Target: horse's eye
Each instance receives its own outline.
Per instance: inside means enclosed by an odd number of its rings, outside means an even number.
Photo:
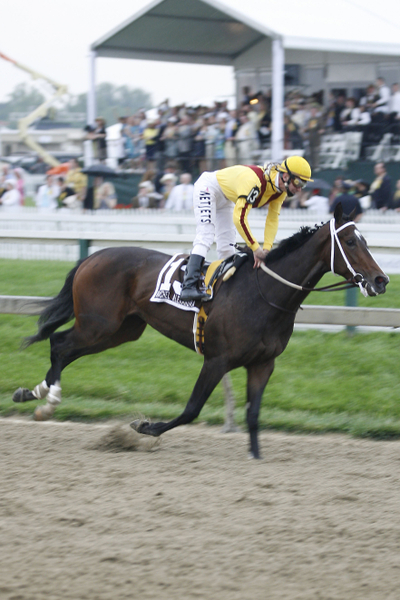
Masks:
[[[346,244],[350,247],[354,247],[356,244],[356,242],[354,238],[350,238],[350,239],[346,241]]]

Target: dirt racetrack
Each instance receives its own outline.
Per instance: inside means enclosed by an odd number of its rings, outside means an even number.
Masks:
[[[131,452],[138,436],[125,424],[116,429],[82,424],[39,423],[4,418],[0,422],[0,599],[5,600],[115,600],[124,599],[303,600],[394,600],[400,598],[400,513],[399,490],[400,442],[377,442],[338,436],[303,436],[266,432],[261,434],[263,461],[248,461],[246,433],[222,435],[218,429],[200,425],[181,427],[164,435],[158,448],[149,449],[155,440],[145,437],[147,446]]]

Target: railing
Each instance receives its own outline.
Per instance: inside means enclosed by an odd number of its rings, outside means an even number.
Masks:
[[[377,327],[400,328],[400,309],[359,308],[353,307],[322,306],[304,305],[302,310],[297,313],[296,318],[296,324],[319,325],[338,325],[352,327],[358,326],[369,327]],[[0,296],[0,314],[38,315],[40,312],[40,302],[50,298],[46,297]]]
[[[43,213],[32,207],[14,213],[2,211],[0,221],[0,257],[7,258],[63,260],[75,261],[81,256],[107,246],[136,245],[163,251],[167,253],[190,252],[195,234],[195,219],[192,211],[176,213],[157,210],[98,211],[94,213],[83,213],[72,211],[52,211]],[[389,211],[383,214],[378,211],[368,211],[358,225],[359,229],[365,236],[372,250],[400,256],[400,213]],[[283,239],[298,231],[300,225],[312,225],[328,220],[330,216],[307,210],[282,209],[278,234],[278,240]],[[266,210],[250,211],[249,222],[256,239],[263,240]],[[215,249],[208,257],[214,259]],[[243,243],[238,233],[237,241]]]

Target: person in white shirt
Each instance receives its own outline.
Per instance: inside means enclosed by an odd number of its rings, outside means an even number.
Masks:
[[[36,206],[41,210],[53,210],[57,208],[58,204],[57,199],[60,193],[60,188],[57,184],[53,176],[47,174],[46,179],[46,183],[40,187],[37,193],[36,198]]]
[[[355,98],[351,97],[346,100],[346,108],[341,112],[340,119],[344,127],[351,127],[357,124],[360,114],[360,109],[356,105]]]
[[[4,211],[13,210],[11,211],[17,210],[21,208],[21,197],[20,193],[17,189],[17,181],[14,179],[8,179],[3,183],[5,191],[2,195],[0,199],[0,207],[2,204]]]
[[[396,120],[400,120],[400,87],[398,83],[394,83],[392,86],[392,94],[390,98],[389,109],[390,116],[392,121]]]
[[[305,207],[311,211],[313,211],[319,216],[324,216],[329,214],[329,201],[327,197],[321,195],[320,190],[316,188],[317,189],[312,190],[311,195],[307,198],[302,198],[300,201],[300,206]]]
[[[166,210],[176,211],[189,210],[193,210],[193,195],[194,187],[192,183],[192,176],[188,173],[183,173],[180,177],[180,184],[173,187],[168,197],[165,207]]]
[[[389,87],[385,83],[385,79],[382,77],[378,77],[376,81],[377,90],[378,92],[379,98],[373,105],[373,113],[378,116],[381,112],[381,118],[389,112],[390,91]]]

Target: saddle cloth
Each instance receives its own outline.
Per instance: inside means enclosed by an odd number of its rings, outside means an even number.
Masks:
[[[188,255],[176,254],[164,265],[159,274],[154,292],[150,300],[152,302],[164,302],[186,311],[199,312],[199,308],[196,306],[195,301],[182,301],[180,295],[181,295],[182,285],[188,259]],[[207,293],[209,294],[211,300],[214,293],[214,287],[218,279],[224,275],[224,281],[232,275],[241,265],[247,258],[247,254],[239,252],[225,260],[218,260],[211,263],[205,263],[202,270]]]
[[[159,274],[154,292],[150,300],[152,302],[164,302],[182,310],[195,312],[193,325],[194,347],[197,353],[204,354],[204,328],[207,316],[202,302],[200,308],[196,306],[195,301],[182,301],[180,295],[181,295],[182,285],[188,259],[188,255],[176,254],[164,265]],[[204,263],[202,276],[203,275],[207,293],[209,294],[211,300],[214,294],[214,287],[219,278],[224,275],[224,281],[231,276],[241,265],[247,258],[247,254],[243,253],[238,253],[224,260],[218,260],[212,263]]]

